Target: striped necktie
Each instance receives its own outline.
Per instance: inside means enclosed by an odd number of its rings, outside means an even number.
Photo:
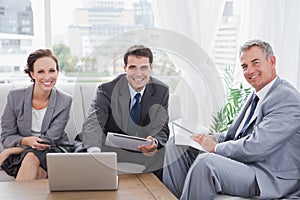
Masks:
[[[254,95],[252,100],[251,105],[250,111],[246,120],[243,126],[243,127],[237,137],[235,137],[235,140],[242,138],[245,135],[243,135],[246,130],[253,115],[256,107],[259,100],[260,99],[256,96],[258,95]]]

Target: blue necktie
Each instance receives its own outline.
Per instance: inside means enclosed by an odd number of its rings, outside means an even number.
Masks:
[[[253,99],[251,103],[251,106],[249,114],[245,122],[243,127],[238,135],[235,139],[236,140],[241,138],[242,136],[243,138],[243,135],[249,124],[250,120],[252,117],[254,113],[256,107],[259,100],[259,99],[256,94],[255,96],[254,94]]]
[[[130,115],[132,119],[135,123],[135,124],[139,125],[140,123],[141,108],[140,104],[140,100],[141,94],[139,93],[137,93],[134,97],[136,101],[135,100],[135,104],[132,107],[130,113]]]

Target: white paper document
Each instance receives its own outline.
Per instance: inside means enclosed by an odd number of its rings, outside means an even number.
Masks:
[[[197,149],[202,151],[207,152],[200,144],[194,141],[191,137],[193,134],[197,134],[188,129],[174,122],[172,124],[174,133],[175,135],[175,144],[178,145],[183,145],[190,146]],[[208,131],[207,129],[203,128],[202,133],[207,133]]]
[[[108,131],[105,143],[105,145],[125,149],[137,151],[140,151],[136,148],[140,145],[151,145],[152,141],[149,139],[142,138],[134,136],[127,135],[109,132]]]

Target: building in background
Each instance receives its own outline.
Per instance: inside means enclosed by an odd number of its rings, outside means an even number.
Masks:
[[[150,0],[138,0],[127,2],[124,0],[91,0],[89,1],[85,1],[83,8],[79,8],[74,11],[74,23],[69,26],[69,45],[73,55],[79,56],[79,58],[90,55],[94,49],[106,40],[118,34],[134,29],[146,27],[154,27],[153,14]]]
[[[0,0],[0,32],[3,33],[16,34],[29,35],[33,35],[33,14],[31,6],[31,2],[28,0]]]
[[[33,30],[33,14],[30,1],[28,0],[0,0],[0,61],[0,83],[5,83],[22,80],[26,76],[23,71],[26,60],[27,55],[28,57],[28,52],[32,50]]]
[[[213,55],[211,55],[211,57],[215,64],[219,67],[225,67],[229,66],[234,67],[236,64],[236,59],[238,48],[237,50],[238,44],[237,46],[238,36],[238,32],[237,28],[238,18],[237,16],[234,16],[234,2],[230,1],[227,1],[225,5],[225,6],[222,19],[216,38],[214,45]]]

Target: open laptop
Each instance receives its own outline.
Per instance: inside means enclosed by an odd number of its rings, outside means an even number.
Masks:
[[[48,174],[49,186],[50,191],[65,191],[88,190],[116,190],[118,187],[117,164],[117,154],[114,152],[103,152],[99,153],[48,153],[46,157],[47,161]]]

